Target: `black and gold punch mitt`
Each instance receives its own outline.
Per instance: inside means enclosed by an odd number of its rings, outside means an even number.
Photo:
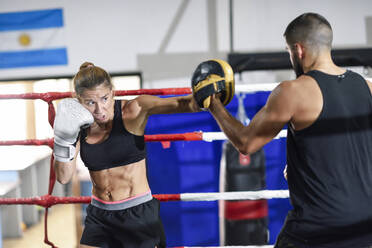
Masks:
[[[218,93],[221,93],[220,99],[222,103],[226,106],[232,99],[234,95],[235,88],[234,81],[234,74],[232,69],[230,65],[226,62],[222,60],[217,59],[213,59],[200,63],[193,74],[192,79],[192,87],[193,95],[197,103],[200,108],[205,109],[209,108],[211,95]]]

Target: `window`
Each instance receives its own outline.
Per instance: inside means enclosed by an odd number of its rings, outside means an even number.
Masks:
[[[18,99],[11,99],[9,100],[0,100],[0,114],[1,118],[0,123],[0,140],[22,140],[27,138],[26,112],[27,101]],[[0,90],[1,94],[17,94],[26,93],[26,83],[22,82],[13,82],[9,83],[0,83]]]
[[[114,86],[115,90],[134,90],[141,89],[141,80],[140,76],[136,75],[132,75],[134,76],[113,76],[112,78],[112,82]],[[132,99],[136,97],[137,96],[125,96],[121,97],[115,97],[118,99]]]

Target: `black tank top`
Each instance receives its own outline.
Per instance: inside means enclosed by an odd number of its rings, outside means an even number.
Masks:
[[[366,81],[358,74],[350,71],[338,76],[326,74],[319,71],[311,71],[306,74],[315,79],[320,88],[323,98],[323,108],[317,120],[310,126],[302,130],[296,131],[289,125],[287,140],[288,185],[290,192],[290,199],[294,209],[288,215],[284,230],[290,235],[308,243],[339,241],[345,239],[354,240],[352,246],[338,244],[337,247],[359,247],[358,244],[367,243],[372,244],[372,97]]]
[[[121,101],[116,100],[114,107],[114,116],[112,129],[108,138],[101,143],[97,144],[88,144],[85,140],[87,136],[87,129],[82,130],[80,136],[80,155],[82,160],[89,170],[96,171],[121,166],[137,162],[145,158],[146,154],[144,136],[133,135],[127,131],[123,124],[122,116]]]

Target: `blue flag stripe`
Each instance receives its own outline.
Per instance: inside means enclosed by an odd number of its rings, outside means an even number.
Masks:
[[[52,28],[63,27],[63,9],[60,8],[58,9],[38,10],[34,11],[14,12],[0,13],[0,31],[10,31],[25,30],[47,28]]]
[[[0,69],[4,69],[24,67],[42,66],[63,65],[67,65],[68,61],[67,56],[67,48],[57,48],[55,49],[51,49],[31,50],[27,51],[5,52],[0,52]]]

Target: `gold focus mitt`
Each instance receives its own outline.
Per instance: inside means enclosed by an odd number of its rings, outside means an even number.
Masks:
[[[230,65],[226,62],[222,60],[217,59],[213,59],[200,63],[193,74],[192,79],[192,87],[193,95],[197,103],[200,108],[205,109],[209,108],[211,95],[218,93],[221,93],[220,99],[222,103],[226,106],[232,99],[234,95],[235,89],[234,78],[234,74],[232,69]]]

